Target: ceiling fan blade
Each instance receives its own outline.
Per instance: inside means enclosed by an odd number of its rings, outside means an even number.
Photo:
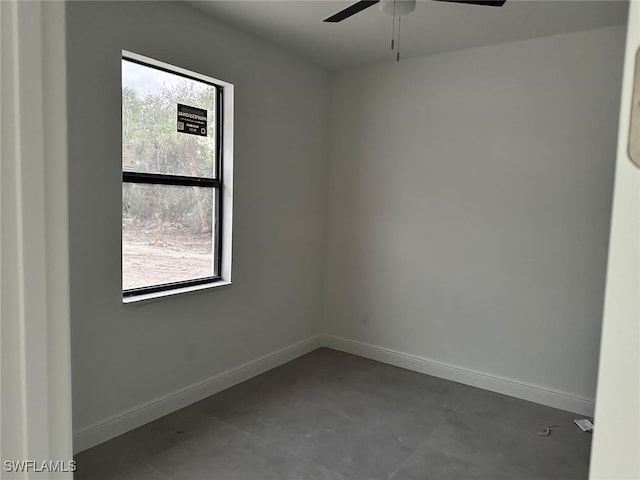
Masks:
[[[438,1],[454,3],[473,4],[477,5],[490,6],[499,7],[503,6],[506,0],[434,0]]]
[[[381,0],[361,0],[328,18],[323,21],[328,22],[334,23],[339,22],[379,2]]]

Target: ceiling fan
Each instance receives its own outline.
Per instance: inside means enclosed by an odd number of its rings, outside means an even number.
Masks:
[[[402,14],[410,13],[415,6],[415,1],[406,1],[400,0],[396,2],[381,0],[360,0],[339,12],[325,19],[324,22],[336,23],[344,20],[382,1],[383,4],[383,10],[387,11],[392,5],[397,3],[395,8],[399,8],[405,10]],[[501,7],[507,0],[434,0],[437,1],[442,1],[454,3],[472,4],[486,6]]]
[[[401,17],[414,11],[416,4],[416,0],[360,0],[339,12],[325,19],[324,22],[335,23],[340,22],[374,5],[379,3],[382,11],[393,16],[391,50],[397,50],[396,56],[396,60],[400,62],[400,37]],[[434,0],[454,3],[471,4],[486,6],[501,7],[507,0]],[[397,33],[396,30],[396,17],[397,19]]]

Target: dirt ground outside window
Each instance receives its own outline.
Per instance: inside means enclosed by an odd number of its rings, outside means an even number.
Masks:
[[[132,218],[124,218],[122,226],[122,254],[123,290],[186,280],[209,277],[214,275],[213,269],[212,238],[211,232],[195,233],[179,224],[152,221],[144,223]]]

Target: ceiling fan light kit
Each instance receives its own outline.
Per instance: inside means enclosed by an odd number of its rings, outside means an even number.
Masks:
[[[408,14],[414,11],[416,6],[416,0],[380,0],[379,5],[380,10],[390,15],[397,16],[403,16]]]

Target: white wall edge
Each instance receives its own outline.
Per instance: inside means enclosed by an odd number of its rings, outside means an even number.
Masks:
[[[322,336],[322,346],[372,359],[414,371],[453,381],[560,409],[587,416],[593,416],[595,404],[594,400],[561,392],[499,376],[473,370],[436,361],[415,355],[340,337],[326,334]]]
[[[204,380],[104,419],[74,431],[74,453],[78,453],[159,418],[249,379],[316,349],[321,346],[321,336],[317,335],[245,363]]]
[[[67,171],[66,6],[65,2],[26,2],[13,0],[0,2],[0,198],[0,364],[0,456],[3,461],[15,462],[23,460],[63,462],[55,479],[72,479],[72,473],[67,471],[72,457],[70,340],[69,329],[69,289]],[[35,478],[33,471],[18,473],[19,468],[14,465],[2,472],[14,471],[13,478]]]

